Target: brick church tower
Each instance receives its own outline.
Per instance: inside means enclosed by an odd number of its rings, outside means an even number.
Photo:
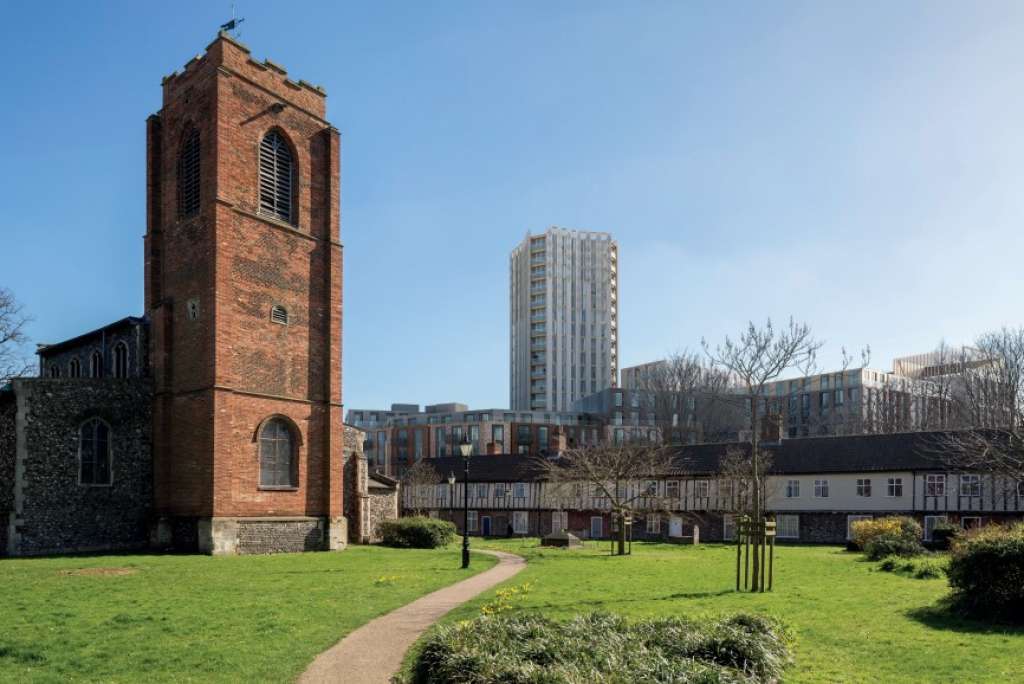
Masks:
[[[198,56],[163,81],[163,108],[148,119],[147,158],[146,310],[151,322],[150,352],[154,385],[153,434],[156,524],[153,541],[162,545],[192,546],[210,554],[344,547],[346,541],[342,502],[342,247],[340,243],[339,133],[325,118],[325,93],[320,87],[291,79],[280,65],[253,60],[248,49],[223,32]]]

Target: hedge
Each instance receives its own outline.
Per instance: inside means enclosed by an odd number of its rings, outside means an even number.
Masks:
[[[452,542],[456,534],[456,526],[451,522],[425,517],[406,517],[380,523],[378,529],[384,545],[401,548],[436,548],[444,546]]]
[[[921,543],[922,528],[914,519],[904,516],[890,516],[888,517],[854,521],[851,526],[852,540],[855,547],[866,552],[867,556],[873,560],[879,560],[887,556],[911,557],[924,552],[924,548]]]
[[[989,526],[969,533],[953,542],[950,563],[947,571],[953,592],[953,604],[965,612],[981,619],[1010,621],[1024,624],[1024,522],[1010,527]]]
[[[778,681],[784,669],[790,664],[789,638],[784,628],[775,620],[746,613],[704,622],[678,617],[632,622],[623,617],[604,613],[592,613],[561,622],[535,614],[485,616],[434,629],[414,662],[411,677],[405,681],[414,684],[434,684],[461,682],[478,684],[517,683],[571,684],[644,682],[651,683],[688,683],[692,682],[747,683]]]

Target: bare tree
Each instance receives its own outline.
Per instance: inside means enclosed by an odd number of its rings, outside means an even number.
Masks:
[[[763,484],[764,472],[762,461],[761,437],[765,415],[765,385],[779,378],[788,369],[798,369],[804,376],[809,375],[815,364],[817,352],[823,344],[813,337],[810,326],[790,320],[784,328],[776,329],[769,320],[760,328],[752,322],[735,340],[727,336],[721,344],[712,347],[706,340],[701,340],[705,352],[713,364],[728,373],[735,381],[739,395],[746,404],[749,432],[749,467],[751,486],[751,513],[755,521],[763,521],[764,511]],[[752,586],[759,586],[761,567],[755,555],[752,570]]]
[[[954,395],[960,429],[942,434],[938,439],[937,449],[951,466],[962,469],[984,472],[1016,482],[1024,481],[1024,327],[1004,329],[984,334],[977,341],[975,347],[962,352],[957,363],[960,385]]]
[[[688,352],[678,352],[651,366],[636,380],[636,394],[648,419],[656,428],[661,442],[667,444],[680,444],[709,441],[720,441],[735,436],[736,414],[732,404],[722,401],[729,383],[729,375],[713,366],[703,356]]]
[[[420,514],[433,507],[437,485],[441,482],[439,476],[435,469],[422,459],[405,470],[401,478],[402,490],[407,492],[406,499],[409,503],[409,510],[415,515]]]
[[[0,287],[0,386],[4,385],[13,378],[28,374],[32,368],[32,364],[26,359],[23,348],[27,341],[24,329],[30,319],[24,311],[23,306],[16,301],[12,292]]]
[[[617,526],[617,555],[625,555],[626,537],[626,521],[637,511],[660,511],[668,506],[660,497],[657,488],[650,489],[646,483],[662,478],[671,471],[672,461],[671,452],[666,448],[655,444],[632,442],[623,444],[607,444],[569,449],[563,452],[558,459],[538,459],[537,463],[550,490],[548,498],[565,502],[575,500],[582,504],[584,500],[598,499],[610,509]]]

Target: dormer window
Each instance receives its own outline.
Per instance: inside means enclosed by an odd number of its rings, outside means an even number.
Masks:
[[[277,324],[286,325],[289,323],[289,315],[286,309],[282,306],[278,305],[274,305],[271,309],[270,317],[272,322]]]
[[[283,136],[277,131],[270,131],[261,141],[259,153],[260,213],[290,223],[294,223],[292,206],[294,179],[294,166],[291,148]]]
[[[199,132],[194,128],[190,128],[183,138],[182,146],[179,152],[177,171],[177,190],[178,212],[179,218],[184,218],[192,216],[199,212],[200,200],[200,143]]]

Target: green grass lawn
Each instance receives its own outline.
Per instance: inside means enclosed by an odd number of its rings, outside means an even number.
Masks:
[[[1020,656],[1024,649],[1024,630],[994,627],[947,617],[936,604],[949,592],[945,579],[916,579],[906,574],[879,571],[876,564],[836,547],[777,547],[773,594],[735,594],[735,547],[704,545],[698,547],[635,543],[631,557],[609,557],[607,544],[571,551],[538,548],[536,540],[501,540],[477,544],[521,554],[530,564],[510,584],[532,583],[529,595],[516,608],[559,618],[595,610],[616,612],[632,616],[705,615],[747,611],[777,615],[796,635],[795,664],[787,673],[786,682],[1024,682]],[[494,589],[448,615],[447,621],[479,616],[481,604],[494,598]]]
[[[56,682],[77,681],[130,682],[291,681],[321,652],[354,628],[419,596],[492,566],[495,559],[475,554],[472,571],[461,571],[457,550],[405,550],[354,546],[343,552],[234,557],[136,555],[0,560],[0,681]]]

